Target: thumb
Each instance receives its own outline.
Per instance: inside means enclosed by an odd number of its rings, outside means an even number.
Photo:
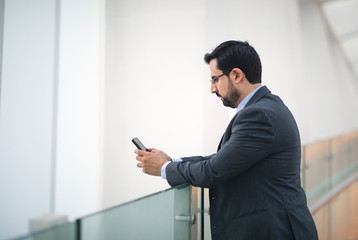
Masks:
[[[156,149],[154,148],[147,148],[146,147],[147,151],[151,152]]]

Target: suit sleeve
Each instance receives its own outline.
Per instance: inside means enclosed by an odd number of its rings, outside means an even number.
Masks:
[[[188,162],[203,161],[211,159],[215,154],[211,154],[213,155],[205,156],[196,156],[188,157],[180,158],[184,161],[182,162]]]
[[[229,139],[220,149],[215,155],[212,155],[208,158],[203,158],[199,161],[185,161],[178,163],[170,163],[166,170],[167,180],[170,185],[174,186],[185,183],[189,183],[194,186],[212,188],[218,186],[244,172],[252,166],[272,153],[275,136],[271,119],[268,113],[265,109],[256,107],[245,108],[234,121],[231,131],[231,135]],[[199,157],[195,157],[195,160],[201,159]]]

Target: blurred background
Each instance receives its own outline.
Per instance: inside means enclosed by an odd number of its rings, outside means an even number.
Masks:
[[[234,39],[249,42],[259,53],[263,67],[263,84],[282,98],[297,120],[301,135],[304,156],[315,155],[314,144],[323,144],[324,157],[336,146],[330,139],[339,139],[340,143],[356,138],[358,125],[358,0],[219,0],[36,0],[0,0],[0,239],[13,237],[27,232],[29,220],[45,214],[65,214],[71,219],[138,198],[170,187],[164,179],[143,174],[137,167],[131,138],[137,137],[148,147],[163,149],[172,157],[213,154],[235,110],[225,108],[217,97],[210,93],[209,69],[203,60],[204,53],[210,52],[221,42]],[[318,176],[322,171],[322,166],[316,161],[316,169],[303,158],[303,171],[310,166],[311,176]],[[303,174],[303,184],[307,192],[311,181]],[[329,175],[321,178],[327,180],[334,172],[334,165],[330,165]],[[355,166],[358,159],[350,159],[347,168]],[[355,145],[349,143],[351,153]]]

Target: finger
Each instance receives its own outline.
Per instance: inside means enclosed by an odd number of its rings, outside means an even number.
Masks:
[[[138,155],[136,156],[136,160],[142,162],[143,161],[143,157]]]
[[[141,162],[137,164],[138,169],[139,168],[143,168],[143,162],[142,164]]]
[[[147,168],[143,167],[142,170],[143,173],[147,174],[152,175],[151,172],[151,170]]]
[[[135,154],[139,155],[141,150],[139,149],[135,149],[134,152]]]
[[[138,155],[143,156],[147,155],[149,153],[146,151],[142,151],[144,150],[137,149],[136,152]]]

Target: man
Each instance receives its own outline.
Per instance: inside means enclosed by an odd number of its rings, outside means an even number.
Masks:
[[[258,54],[247,42],[233,41],[228,41],[221,44],[211,53],[205,55],[205,61],[209,64],[211,77],[211,92],[220,97],[225,106],[237,108],[237,112],[229,124],[220,142],[217,153],[209,156],[198,156],[172,160],[165,152],[155,149],[148,149],[149,152],[136,150],[138,165],[147,174],[161,176],[166,179],[171,186],[188,183],[194,186],[209,188],[211,227],[212,239],[252,239],[256,240],[267,239],[300,239],[304,240],[313,239],[318,239],[315,225],[307,206],[305,193],[300,184],[300,162],[301,148],[299,132],[294,118],[289,110],[278,96],[271,94],[267,87],[261,85],[261,64]]]

